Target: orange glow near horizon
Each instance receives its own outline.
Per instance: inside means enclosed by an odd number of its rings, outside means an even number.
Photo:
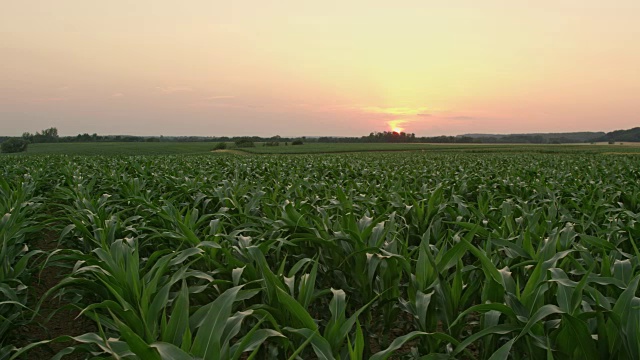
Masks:
[[[391,129],[392,132],[396,132],[399,133],[405,131],[405,128],[399,125],[404,125],[402,124],[406,123],[406,120],[392,120],[394,121],[389,121],[388,124]]]

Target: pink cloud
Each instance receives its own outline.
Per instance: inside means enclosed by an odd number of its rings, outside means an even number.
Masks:
[[[210,96],[203,99],[206,100],[215,100],[228,99],[232,99],[236,97],[232,95],[213,95],[215,96]]]
[[[186,86],[160,86],[155,88],[162,93],[168,94],[177,93],[187,92],[191,92],[194,90],[190,87]]]

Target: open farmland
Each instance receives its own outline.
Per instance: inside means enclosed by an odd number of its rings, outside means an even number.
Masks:
[[[640,162],[636,155],[607,155],[587,153],[539,153],[403,152],[385,153],[283,156],[260,155],[72,156],[55,155],[5,156],[0,158],[0,238],[2,242],[0,276],[0,359],[62,356],[71,354],[77,358],[166,359],[369,359],[640,359],[639,241],[640,237]],[[42,311],[57,296],[56,303],[71,309],[91,324],[77,334],[56,331]],[[57,285],[41,290],[41,274],[53,274],[61,280]],[[27,331],[39,322],[48,330],[43,336]],[[43,247],[43,237],[54,239],[52,250]]]
[[[44,143],[30,144],[27,151],[24,155],[28,155],[35,154],[40,155],[44,154],[77,155],[180,155],[203,154],[209,153],[216,144],[211,142],[109,142],[95,143],[88,142],[86,143]]]
[[[232,143],[227,143],[229,150],[245,153],[264,154],[311,154],[334,153],[370,152],[404,152],[413,151],[436,152],[503,153],[508,152],[531,153],[577,153],[640,154],[640,147],[635,143],[627,143],[620,145],[598,144],[537,145],[517,144],[444,144],[416,143],[318,143],[311,142],[296,146],[290,145],[286,146],[282,143],[278,146],[263,146],[263,143],[256,143],[254,147],[238,148]],[[212,154],[219,155],[228,151],[212,151],[218,143],[214,142],[88,142],[86,143],[42,143],[30,144],[26,152],[18,155],[102,155],[106,156],[117,155],[195,155]]]

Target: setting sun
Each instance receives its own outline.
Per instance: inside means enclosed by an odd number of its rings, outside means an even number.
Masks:
[[[395,132],[400,133],[404,131],[405,131],[405,127],[400,126],[403,125],[408,122],[405,120],[394,120],[387,122],[387,123],[392,132]]]

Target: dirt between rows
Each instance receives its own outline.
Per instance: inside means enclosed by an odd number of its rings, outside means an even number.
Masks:
[[[33,323],[19,329],[20,337],[16,346],[21,347],[34,342],[53,339],[63,335],[76,336],[89,332],[93,332],[97,330],[93,321],[83,316],[78,318],[80,311],[65,306],[69,304],[53,296],[49,296],[43,301],[38,315]],[[33,281],[30,287],[29,307],[33,309],[48,290],[58,284],[69,271],[65,268],[50,266],[34,275]],[[73,346],[74,342],[63,342],[59,343],[51,343],[39,346],[28,352],[22,359],[49,359],[61,350],[69,346]],[[30,248],[44,251],[48,253],[57,248],[57,234],[53,231],[45,231],[39,239],[29,244]],[[63,359],[68,360],[83,359],[87,354],[78,353],[64,356]],[[35,269],[39,268],[45,260],[46,253],[31,266]]]

